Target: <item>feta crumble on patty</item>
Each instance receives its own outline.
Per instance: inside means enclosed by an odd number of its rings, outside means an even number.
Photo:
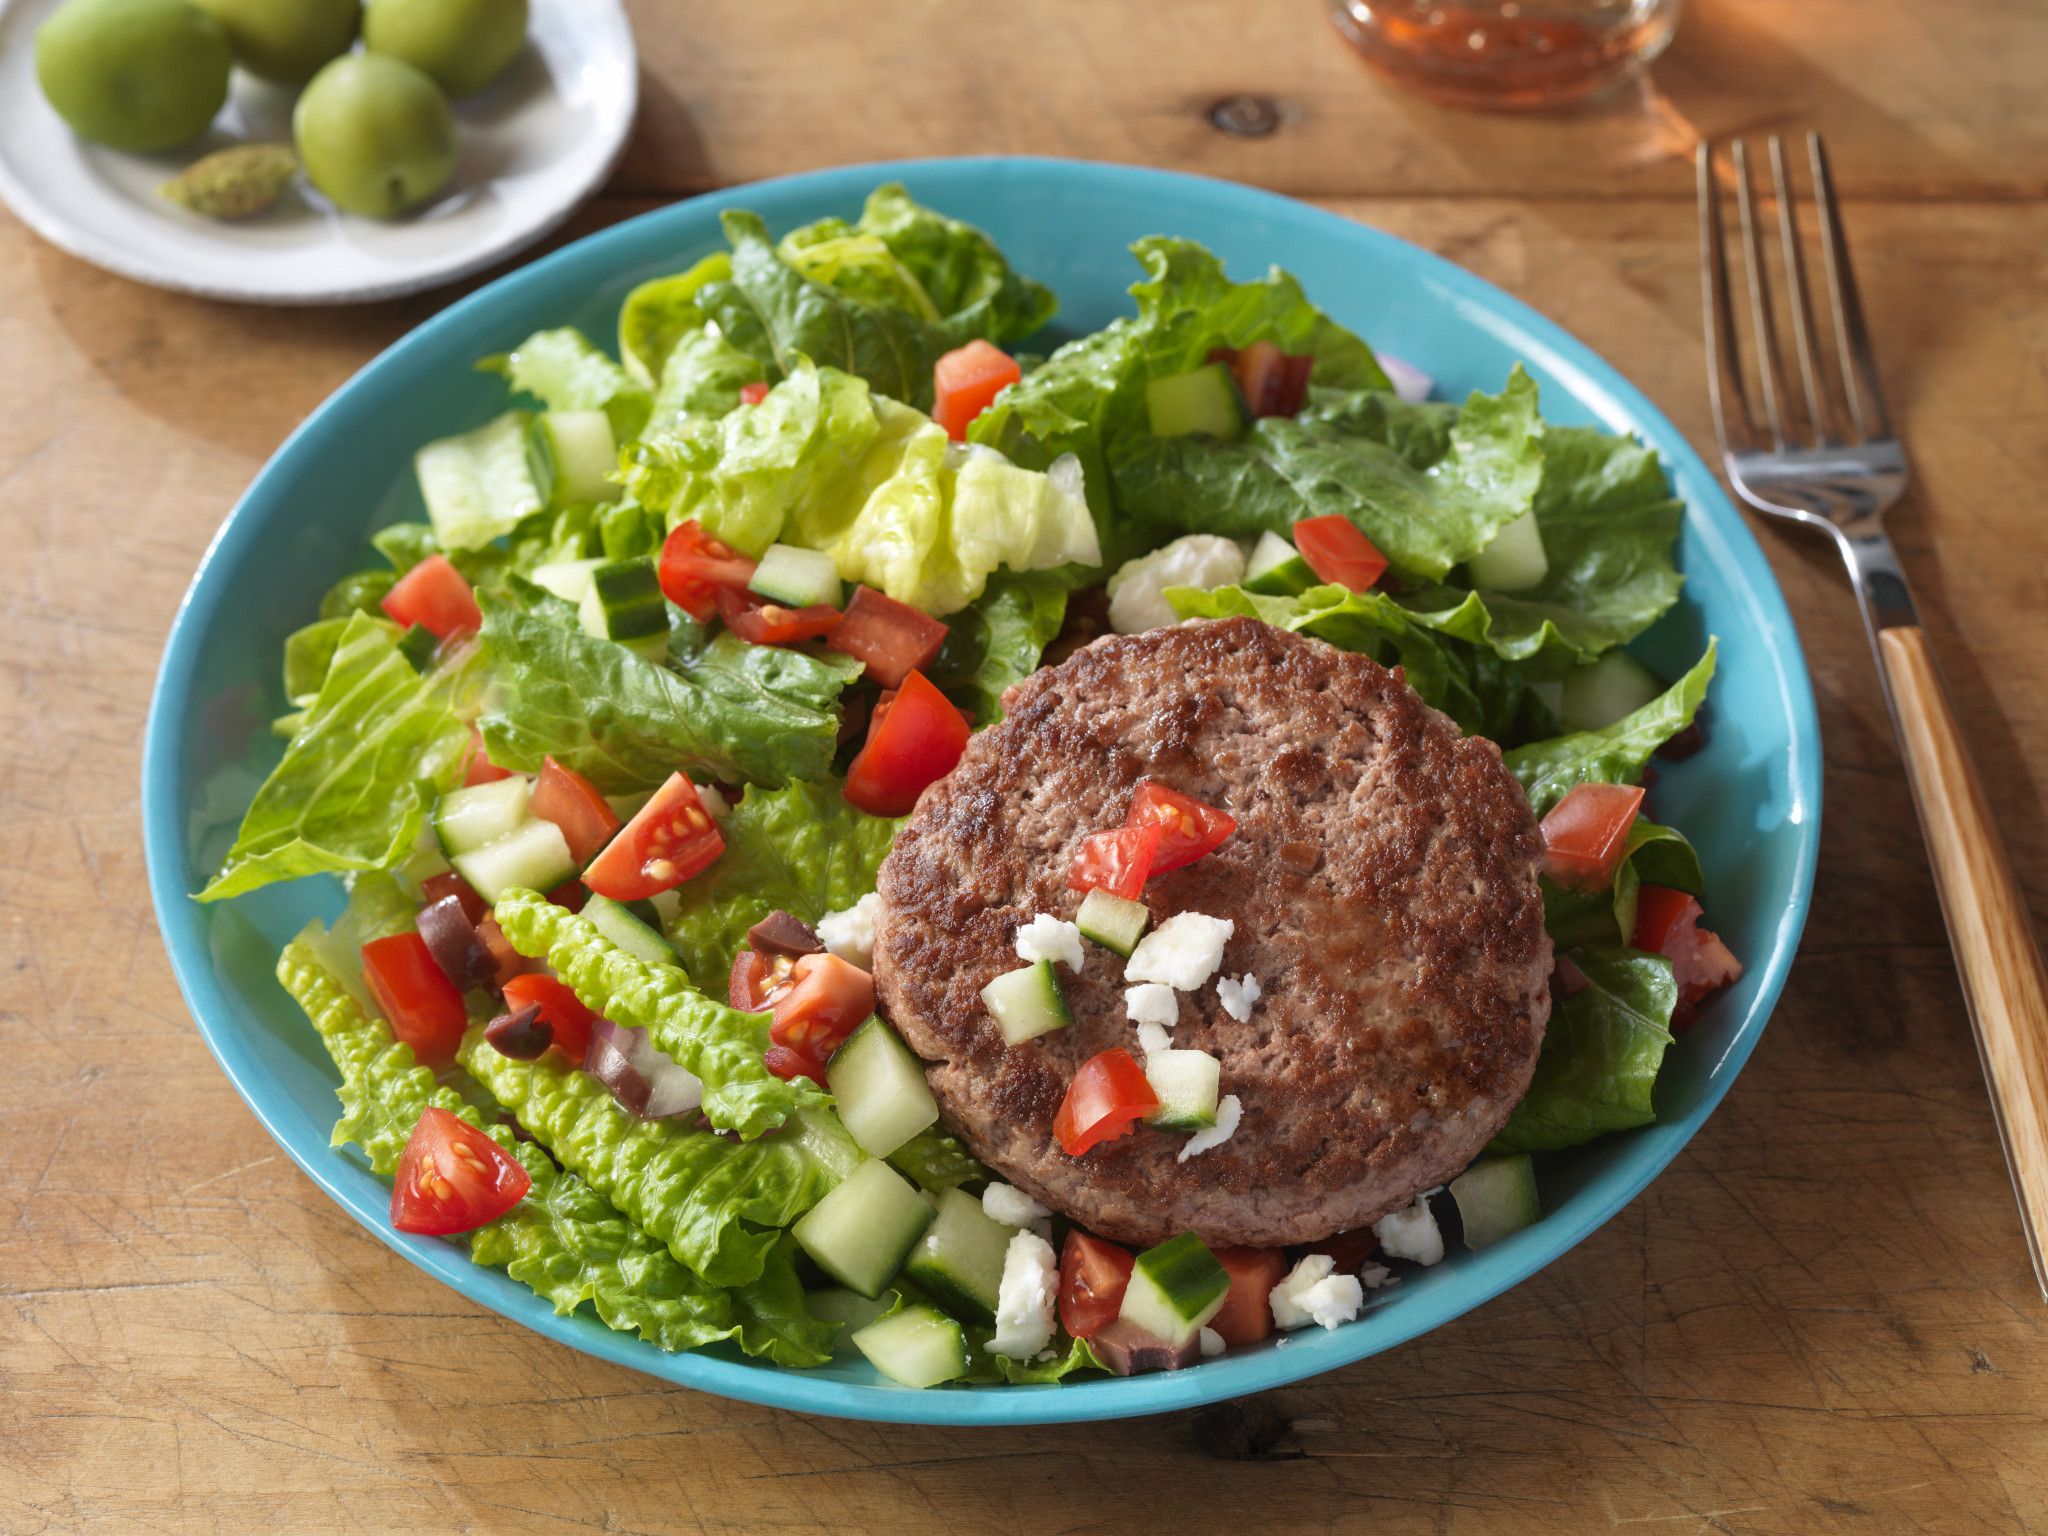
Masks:
[[[987,1346],[990,1352],[1021,1360],[1028,1359],[1049,1344],[1054,1332],[1058,1274],[1056,1257],[1049,1241],[1030,1231],[1020,1231],[1009,1241],[998,1291],[995,1331]]]
[[[828,952],[864,969],[871,969],[875,919],[880,907],[880,897],[870,892],[849,909],[828,914],[817,923],[815,933]]]
[[[1276,1328],[1290,1331],[1314,1323],[1330,1330],[1357,1316],[1363,1301],[1363,1288],[1357,1277],[1335,1274],[1335,1260],[1328,1254],[1309,1254],[1270,1292],[1269,1303]]]
[[[1197,992],[1221,965],[1224,948],[1234,931],[1234,921],[1194,912],[1183,912],[1171,917],[1141,939],[1126,965],[1126,981],[1162,983],[1178,991]]]
[[[1141,1026],[1149,1024],[1170,1030],[1178,1022],[1179,1010],[1178,1001],[1172,988],[1160,982],[1146,982],[1126,988],[1125,999],[1128,1015],[1134,1024]]]
[[[1080,931],[1075,923],[1041,913],[1022,926],[1016,935],[1015,950],[1020,959],[1028,964],[1046,960],[1064,963],[1072,970],[1079,971],[1084,963]]]
[[[1239,1022],[1248,1022],[1263,990],[1253,976],[1247,974],[1235,980],[1227,976],[1219,978],[1216,985],[1220,1002],[1226,1013]]]
[[[1434,1265],[1443,1259],[1445,1252],[1442,1235],[1425,1197],[1419,1197],[1412,1205],[1383,1217],[1375,1223],[1373,1229],[1383,1251],[1390,1256],[1410,1260],[1424,1266]]]
[[[1236,1094],[1222,1096],[1217,1106],[1215,1126],[1194,1131],[1177,1153],[1176,1162],[1183,1162],[1228,1140],[1238,1129],[1242,1115],[1242,1105]]]
[[[1172,1037],[1164,1027],[1149,1021],[1138,1023],[1137,1034],[1141,1050],[1148,1056],[1164,1052],[1172,1048]]]

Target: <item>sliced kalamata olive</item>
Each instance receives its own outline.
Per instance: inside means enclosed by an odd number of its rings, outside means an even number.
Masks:
[[[439,967],[460,990],[482,985],[492,977],[496,969],[492,955],[465,911],[460,896],[451,894],[429,904],[422,909],[417,920],[418,931]]]
[[[778,954],[796,957],[822,952],[824,946],[812,928],[788,912],[776,910],[752,926],[748,932],[748,943],[753,949],[764,954]]]
[[[500,989],[513,976],[524,973],[534,968],[534,963],[519,954],[504,934],[494,916],[487,915],[477,924],[476,931],[490,958],[491,972],[487,980],[491,987]]]
[[[1591,984],[1583,971],[1566,955],[1560,953],[1555,956],[1550,988],[1553,1005],[1587,988]]]
[[[651,1086],[632,1061],[640,1031],[621,1026],[601,1017],[593,1021],[591,1037],[583,1068],[599,1079],[623,1108],[637,1116],[645,1113]]]
[[[494,1018],[485,1028],[484,1039],[500,1054],[514,1060],[529,1061],[538,1059],[553,1043],[553,1025],[543,1018],[538,1004],[529,1004]]]
[[[1200,1360],[1199,1332],[1178,1348],[1126,1319],[1118,1317],[1089,1336],[1089,1344],[1099,1359],[1116,1374],[1126,1376],[1160,1370],[1179,1370]]]

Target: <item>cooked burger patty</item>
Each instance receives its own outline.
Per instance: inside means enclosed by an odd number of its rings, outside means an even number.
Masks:
[[[884,1011],[926,1065],[945,1123],[1001,1176],[1098,1235],[1146,1245],[1191,1229],[1213,1244],[1285,1245],[1366,1225],[1458,1172],[1481,1151],[1528,1087],[1548,1015],[1551,954],[1537,881],[1541,843],[1527,800],[1490,741],[1467,737],[1376,661],[1237,617],[1102,639],[1008,691],[1005,721],[975,736],[953,773],[927,790],[881,871],[874,972]],[[1112,1046],[1142,1058],[1124,1003],[1124,960],[1090,944],[1080,974],[1059,968],[1074,1024],[1011,1047],[980,1000],[983,985],[1017,966],[1016,931],[1040,912],[1072,919],[1082,899],[1066,880],[1080,838],[1123,823],[1133,789],[1146,777],[1230,812],[1238,829],[1219,849],[1146,885],[1154,925],[1187,910],[1233,921],[1219,976],[1253,976],[1262,993],[1247,1023],[1225,1013],[1213,982],[1179,997],[1173,1044],[1219,1057],[1223,1092],[1241,1100],[1241,1126],[1229,1140],[1182,1162],[1187,1135],[1145,1127],[1072,1158],[1056,1142],[1052,1122],[1078,1066]]]

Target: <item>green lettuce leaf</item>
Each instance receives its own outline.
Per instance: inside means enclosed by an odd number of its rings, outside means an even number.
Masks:
[[[714,1128],[750,1139],[782,1124],[799,1106],[824,1103],[825,1095],[806,1079],[784,1081],[766,1070],[762,1054],[768,1045],[768,1015],[739,1012],[705,995],[679,967],[644,963],[607,941],[590,922],[530,891],[513,890],[500,897],[493,910],[508,940],[524,956],[543,959],[591,1010],[622,1025],[645,1030],[653,1043],[704,1083],[703,1113]],[[721,984],[730,967],[729,957],[723,968],[693,971]],[[719,865],[732,859],[731,844]]]
[[[1504,1153],[1562,1149],[1610,1132],[1648,1124],[1655,1120],[1652,1089],[1671,1035],[1669,1023],[1678,995],[1668,959],[1612,946],[1576,950],[1570,956],[1587,979],[1587,987],[1555,1004],[1530,1089],[1488,1150]]]
[[[1546,878],[1540,881],[1547,930],[1560,950],[1582,945],[1627,943],[1634,932],[1640,888],[1645,884],[1668,886],[1699,896],[1704,888],[1697,854],[1687,839],[1675,829],[1639,816],[1631,828],[1622,859],[1609,886],[1589,891],[1558,886]]]
[[[342,1074],[343,1113],[333,1141],[360,1145],[374,1172],[390,1177],[423,1110],[433,1104],[484,1130],[525,1168],[533,1182],[525,1199],[500,1219],[468,1235],[472,1260],[487,1267],[501,1267],[566,1315],[587,1300],[605,1324],[673,1352],[733,1338],[748,1352],[791,1366],[821,1365],[829,1356],[830,1325],[819,1323],[804,1309],[787,1255],[766,1265],[759,1281],[730,1292],[709,1287],[574,1174],[560,1169],[539,1147],[519,1142],[506,1126],[491,1124],[414,1060],[410,1048],[394,1040],[384,1022],[368,1014],[324,962],[314,929],[286,947],[278,963],[278,978],[313,1023]]]
[[[668,350],[654,397],[648,428],[649,433],[674,432],[695,419],[715,420],[726,416],[737,409],[743,388],[764,378],[759,361],[707,328],[682,334]]]
[[[1614,724],[1597,731],[1574,733],[1517,747],[1505,753],[1506,764],[1522,784],[1537,815],[1542,816],[1579,782],[1634,783],[1656,748],[1689,726],[1704,697],[1715,668],[1717,644],[1712,638],[1702,658],[1662,695]]]
[[[474,652],[464,650],[422,678],[399,651],[389,623],[360,614],[347,621],[317,695],[277,767],[259,788],[220,870],[196,898],[211,902],[310,873],[389,868],[410,853],[437,792],[454,784],[466,757],[470,732],[455,711],[472,680]]]
[[[1079,1370],[1108,1370],[1107,1366],[1096,1356],[1086,1339],[1071,1339],[1066,1351],[1050,1360],[1019,1361],[1006,1356],[994,1355],[986,1356],[995,1366],[999,1380],[1013,1385],[1036,1385],[1055,1384]]]
[[[722,985],[751,925],[780,908],[813,925],[829,912],[844,910],[875,889],[876,874],[902,822],[868,815],[845,802],[837,780],[791,784],[778,791],[750,791],[720,823],[726,849],[717,862],[678,890],[679,905],[667,928],[690,974]]]
[[[511,352],[482,360],[478,367],[504,375],[514,389],[535,397],[550,411],[604,410],[610,419],[615,439],[621,444],[638,436],[648,420],[650,405],[649,391],[624,368],[590,342],[580,331],[566,327],[535,332]]]
[[[715,1132],[684,1129],[679,1121],[642,1121],[622,1108],[598,1079],[549,1055],[534,1063],[506,1059],[474,1034],[458,1054],[464,1066],[568,1169],[578,1174],[703,1279],[715,1285],[744,1285],[760,1279],[772,1261],[784,1229],[827,1192],[837,1179],[796,1138],[780,1136],[735,1143]]]
[[[580,629],[569,606],[516,582],[504,596],[482,595],[483,640],[490,680],[481,727],[492,762],[511,769],[537,772],[549,754],[589,778],[608,794],[653,788],[679,769],[698,779],[773,785],[824,776],[832,760],[838,727],[837,696],[859,668],[845,658],[816,657],[794,649],[750,645],[722,633],[679,673]]]
[[[308,704],[318,692],[344,635],[352,622],[350,617],[322,618],[293,632],[284,643],[283,680],[286,697],[297,704]],[[383,630],[395,641],[401,632],[390,621],[378,620]]]
[[[948,696],[971,711],[978,727],[1001,719],[1000,699],[1004,691],[1038,669],[1046,647],[1057,637],[1063,625],[1067,602],[1066,587],[1058,575],[1001,572],[991,577],[981,598],[949,618],[947,639],[927,674]]]
[[[633,288],[621,307],[618,335],[619,354],[629,375],[642,386],[653,387],[662,376],[669,355],[685,335],[705,330],[706,316],[696,297],[708,283],[731,278],[731,258],[723,250],[702,258],[687,271],[649,280]]]
[[[430,443],[415,453],[415,474],[439,548],[450,553],[478,549],[507,533],[542,507],[542,499],[529,470],[527,455],[528,414],[513,409],[474,430]]]

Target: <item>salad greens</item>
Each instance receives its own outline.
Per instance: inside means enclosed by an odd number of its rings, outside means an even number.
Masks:
[[[1022,365],[1017,380],[956,418],[935,365],[969,343],[1014,351],[1043,331],[1058,305],[983,233],[884,185],[858,212],[774,235],[753,213],[724,215],[727,246],[633,289],[618,315],[616,355],[575,329],[551,325],[477,365],[505,381],[501,414],[417,451],[422,516],[391,524],[283,645],[281,755],[200,901],[220,900],[309,873],[341,874],[351,895],[332,931],[313,923],[284,949],[277,970],[340,1073],[336,1138],[390,1178],[436,1108],[483,1136],[531,1183],[463,1238],[474,1261],[666,1350],[724,1342],[783,1366],[819,1365],[847,1347],[793,1225],[865,1165],[846,1078],[807,1074],[747,966],[786,988],[861,972],[863,904],[903,822],[850,804],[862,729],[913,664],[978,728],[1001,719],[1003,692],[1085,637],[1103,606],[1085,593],[1189,535],[1203,555],[1155,581],[1151,622],[1246,615],[1386,663],[1466,732],[1493,739],[1540,817],[1580,785],[1631,785],[1701,709],[1717,651],[1586,719],[1600,658],[1631,643],[1677,603],[1680,507],[1654,452],[1629,437],[1546,422],[1525,371],[1454,403],[1403,398],[1367,342],[1326,316],[1284,271],[1238,282],[1200,245],[1161,236],[1138,241],[1132,313]],[[1591,888],[1543,883],[1546,923],[1561,961],[1535,1081],[1490,1151],[1552,1152],[1655,1120],[1655,1084],[1685,1001],[1683,965],[1631,946],[1645,900],[1704,890],[1698,855],[1678,830],[1638,815],[1617,861]],[[1296,371],[1287,407],[1253,407],[1235,430],[1162,431],[1156,403],[1192,374],[1232,369],[1239,412],[1255,398],[1241,361],[1263,349]],[[917,663],[851,645],[775,629],[831,594],[835,577],[912,609]],[[713,839],[710,861],[577,912],[562,874],[580,868],[591,887],[651,795],[675,817],[635,870],[675,869],[684,828]],[[1333,516],[1386,559],[1381,579],[1313,580],[1291,546],[1248,569],[1231,547]],[[958,1315],[968,1382],[1050,1382],[1106,1365],[1088,1342],[1061,1334],[1029,1360],[991,1352],[986,1313]],[[887,1149],[898,1205],[992,1179],[959,1140],[932,1121]],[[448,985],[491,973],[465,996],[444,988],[437,1049],[372,955],[396,944]],[[834,954],[769,964],[748,930],[777,911],[822,930]],[[686,1095],[658,1110],[578,1035],[603,1024],[607,1046]],[[770,551],[802,580],[780,596],[745,575]],[[931,1299],[900,1276],[868,1308],[884,1318]],[[460,919],[475,949],[444,942],[472,877],[496,898]],[[1537,552],[1519,564],[1496,559],[1507,529]],[[439,901],[441,948],[425,939],[422,906]]]

